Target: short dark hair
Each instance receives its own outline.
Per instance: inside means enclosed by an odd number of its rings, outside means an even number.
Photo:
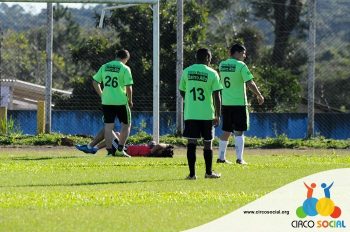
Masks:
[[[246,49],[244,45],[237,43],[233,45],[232,46],[230,49],[230,54],[232,55],[236,52],[240,52],[238,53],[245,51]]]
[[[129,52],[127,51],[129,50],[123,49],[119,50],[117,50],[116,53],[116,58],[123,59],[129,58],[130,56]]]
[[[199,50],[198,48],[196,55],[196,59],[198,62],[202,62],[202,63],[206,62],[208,57],[211,58],[211,53],[209,49],[205,48],[200,48]]]

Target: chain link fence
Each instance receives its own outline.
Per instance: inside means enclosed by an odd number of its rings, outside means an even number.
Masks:
[[[152,76],[152,9],[146,4],[111,10],[106,10],[102,28],[98,27],[102,10],[107,6],[92,4],[68,6],[54,4],[53,54],[52,131],[68,134],[96,134],[103,125],[100,101],[92,86],[92,77],[101,65],[113,59],[115,50],[123,48],[130,50],[131,58],[128,63],[132,71],[134,80],[133,92],[134,106],[132,110],[132,134],[142,131],[152,134],[153,83]],[[247,132],[247,136],[270,137],[285,134],[291,138],[305,138],[307,129],[307,3],[303,3],[298,26],[290,32],[288,45],[282,53],[285,62],[280,68],[269,69],[266,60],[273,52],[279,42],[275,42],[274,26],[267,20],[254,13],[260,7],[267,7],[270,1],[242,1],[237,8],[237,3],[231,5],[226,11],[214,12],[202,5],[186,5],[184,21],[184,68],[194,62],[194,51],[201,46],[209,46],[213,52],[212,67],[217,68],[219,62],[226,57],[227,48],[235,38],[243,38],[248,54],[246,62],[256,78],[257,82],[266,98],[266,104],[258,106],[251,94],[251,129]],[[8,110],[8,121],[13,121],[13,129],[28,134],[37,134],[37,102],[45,100],[46,58],[46,4],[36,3],[27,4],[3,2],[0,5],[0,64],[1,106],[6,106]],[[331,138],[345,139],[350,137],[349,113],[350,105],[350,98],[347,93],[350,89],[350,71],[348,67],[350,60],[349,10],[347,1],[330,1],[318,0],[317,4],[315,104],[315,134]],[[176,0],[161,1],[160,50],[160,134],[175,134],[176,127]],[[208,13],[207,22],[204,13],[191,11],[192,6],[196,6]],[[187,4],[202,4],[206,1],[183,1]],[[222,132],[217,128],[218,135]]]

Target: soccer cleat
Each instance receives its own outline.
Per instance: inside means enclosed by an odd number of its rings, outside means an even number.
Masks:
[[[232,164],[232,162],[225,159],[226,160],[222,160],[218,158],[217,161],[217,163],[223,163],[228,164]]]
[[[205,178],[216,179],[216,178],[220,178],[221,176],[221,174],[219,173],[212,172],[211,174],[207,174],[206,172],[205,177]]]
[[[106,157],[112,157],[115,156],[111,153],[107,153]]]
[[[94,147],[89,148],[88,145],[76,145],[75,147],[79,150],[85,152],[83,153],[95,154],[98,150],[98,148]]]
[[[123,149],[122,151],[116,150],[116,153],[115,151],[114,156],[119,157],[124,157],[131,158],[130,154],[129,156]]]
[[[189,180],[196,180],[197,178],[197,176],[196,175],[192,176],[189,175],[184,179]]]
[[[236,162],[236,164],[245,165],[249,164],[243,160],[237,159]]]

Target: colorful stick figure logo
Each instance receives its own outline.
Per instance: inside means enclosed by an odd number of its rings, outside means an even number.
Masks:
[[[341,214],[341,210],[337,205],[336,207],[334,203],[330,198],[330,188],[333,186],[334,182],[332,182],[328,187],[326,183],[322,183],[321,186],[323,188],[325,197],[318,199],[313,197],[313,191],[316,187],[316,183],[311,183],[310,187],[309,185],[307,185],[304,181],[304,184],[307,189],[307,199],[304,201],[302,206],[298,207],[296,211],[296,215],[300,218],[304,218],[307,216],[315,216],[319,214],[323,216],[329,216],[333,218],[338,218]]]

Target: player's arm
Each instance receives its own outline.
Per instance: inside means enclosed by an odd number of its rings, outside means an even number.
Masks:
[[[221,93],[220,95],[221,91],[219,90],[215,91],[214,91],[212,95],[214,100],[215,114],[214,122],[214,126],[218,126],[219,124],[221,113]]]
[[[260,92],[258,88],[253,80],[250,80],[246,82],[247,87],[256,95],[259,105],[262,105],[264,102],[264,98]]]
[[[178,88],[181,96],[182,96],[183,100],[185,100],[186,90],[186,79],[185,81],[186,77],[185,79],[186,75],[186,71],[185,70],[187,69],[185,69],[182,74],[180,79],[179,86]]]
[[[102,77],[103,70],[103,66],[101,66],[97,73],[93,76],[93,86],[97,94],[101,97],[102,95],[102,89],[100,85],[103,82]]]
[[[180,92],[180,94],[184,100],[185,98],[185,91],[179,90]]]
[[[93,86],[97,94],[101,97],[102,93],[102,89],[101,88],[100,83],[96,82],[98,81],[93,80]]]
[[[133,107],[133,101],[132,96],[133,94],[132,85],[128,85],[127,87],[126,85],[126,95],[127,93],[129,107]]]

